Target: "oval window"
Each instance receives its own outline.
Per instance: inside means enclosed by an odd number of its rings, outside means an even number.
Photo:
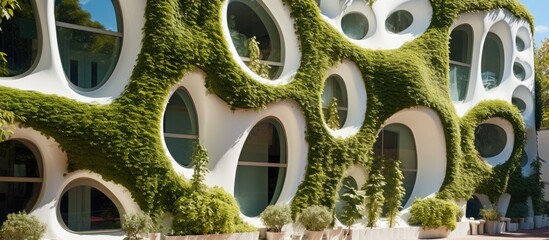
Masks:
[[[330,75],[326,80],[324,88],[322,95],[322,108],[325,120],[327,125],[332,129],[336,130],[342,127],[346,121],[348,108],[347,100],[347,96],[345,84],[342,78],[338,75]],[[337,103],[333,106],[337,109],[337,114],[331,109],[334,102]]]
[[[116,0],[103,0],[87,1],[65,0],[55,0],[55,14],[59,52],[62,65],[65,73],[72,84],[83,89],[90,89],[95,88],[103,84],[109,77],[114,69],[119,57],[123,35],[118,4]]]
[[[120,214],[118,208],[111,199],[98,189],[90,186],[81,185],[79,186],[73,187],[63,193],[59,207],[61,217],[66,227],[71,230],[76,232],[121,229]]]
[[[14,17],[8,20],[3,20],[0,33],[0,52],[5,53],[5,62],[0,57],[0,77],[7,77],[19,75],[24,73],[30,69],[36,59],[38,50],[38,36],[37,23],[35,19],[35,12],[34,5],[28,0],[19,0],[19,8],[15,9]]]
[[[338,194],[338,200],[336,203],[335,209],[336,217],[340,219],[343,214],[343,207],[347,205],[347,203],[343,201],[342,200],[343,195],[349,191],[349,188],[356,189],[358,189],[358,185],[356,181],[353,177],[349,176],[346,176],[342,181],[342,185],[339,189]]]
[[[36,156],[26,144],[16,140],[10,140],[0,143],[0,224],[4,222],[8,214],[23,211],[30,212],[33,208],[37,200],[40,193],[42,183],[41,172],[41,165]]]
[[[521,64],[516,62],[515,62],[513,66],[513,73],[517,79],[522,81],[525,80],[525,76],[526,76],[525,70]]]
[[[506,145],[507,141],[507,137],[506,133],[504,129],[496,125],[492,124],[481,124],[476,128],[475,133],[475,139],[474,141],[475,147],[480,155],[485,158],[488,158],[496,156],[501,153],[504,149]]]
[[[515,38],[516,46],[517,50],[519,51],[523,51],[525,48],[525,44],[523,40],[519,37],[518,36]]]
[[[391,124],[383,128],[379,134],[373,147],[375,156],[378,158],[400,160],[401,168],[404,178],[402,186],[405,188],[405,194],[402,200],[402,205],[405,205],[408,201],[414,188],[417,175],[417,151],[413,134],[410,128],[402,124],[396,123],[395,124]]]
[[[450,93],[452,101],[463,101],[465,98],[467,93],[470,75],[472,49],[473,31],[470,25],[460,25],[452,31],[450,39]]]
[[[185,89],[178,89],[170,98],[165,111],[163,121],[164,135],[164,139],[171,156],[181,165],[187,167],[192,167],[192,155],[195,148],[198,143],[198,123],[195,109],[191,98]]]
[[[527,108],[526,104],[522,99],[513,97],[512,100],[512,104],[518,108],[521,113],[523,113],[526,109]]]
[[[496,87],[500,84],[502,78],[504,65],[504,57],[503,46],[500,38],[495,34],[490,31],[487,35],[483,48],[481,66],[481,74],[483,85],[486,90],[489,90]]]
[[[344,33],[349,38],[358,40],[362,39],[367,35],[369,28],[368,19],[362,14],[357,12],[353,12],[344,16],[341,20],[341,26]]]
[[[262,5],[261,1],[249,0],[231,0],[228,6],[227,15],[227,20],[231,37],[232,43],[242,60],[248,67],[251,70],[261,77],[269,79],[274,79],[279,76],[282,71],[283,66],[282,57],[282,41],[279,29],[271,16]]]
[[[253,217],[257,216],[269,205],[276,203],[281,192],[284,183],[287,165],[286,158],[286,144],[285,133],[280,123],[274,119],[268,119],[260,122],[251,130],[245,142],[240,155],[236,172],[235,187],[235,197],[240,207],[241,212],[248,217]]]
[[[398,10],[390,15],[386,20],[385,23],[385,27],[387,31],[394,33],[398,33],[402,32],[408,28],[409,27],[410,27],[413,22],[413,15],[409,12],[405,10]]]

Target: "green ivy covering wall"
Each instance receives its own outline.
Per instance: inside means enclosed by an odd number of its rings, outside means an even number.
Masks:
[[[447,173],[438,197],[448,199],[467,199],[476,189],[491,195],[504,192],[509,173],[519,164],[524,140],[524,125],[517,109],[507,102],[493,101],[481,103],[461,119],[457,116],[449,96],[449,51],[449,28],[461,13],[503,8],[532,24],[532,18],[517,0],[431,0],[433,13],[430,26],[421,36],[395,50],[368,50],[354,45],[322,19],[314,0],[283,0],[295,21],[295,31],[299,39],[301,54],[301,64],[293,80],[284,86],[269,86],[260,83],[244,73],[230,55],[227,37],[223,35],[221,13],[223,0],[149,0],[146,7],[144,33],[141,50],[130,81],[122,96],[109,105],[84,104],[62,97],[0,87],[0,109],[8,110],[26,119],[23,125],[31,127],[56,140],[68,155],[70,171],[85,169],[98,173],[105,178],[125,186],[143,210],[161,210],[173,212],[180,207],[173,204],[190,193],[192,187],[174,172],[162,147],[160,126],[163,109],[169,95],[169,89],[192,69],[198,68],[207,73],[206,87],[226,102],[228,108],[261,110],[268,104],[291,98],[301,107],[306,121],[306,140],[309,146],[306,175],[297,192],[292,204],[294,213],[312,204],[320,204],[333,208],[339,184],[347,168],[354,163],[368,167],[372,158],[372,146],[384,121],[399,111],[420,106],[431,108],[439,115],[445,134],[447,150]],[[320,99],[327,70],[345,59],[354,62],[361,71],[368,95],[364,124],[356,135],[346,139],[338,139],[331,136],[325,126],[322,114]],[[502,117],[514,126],[515,140],[511,161],[491,169],[486,162],[478,157],[473,145],[474,129],[480,122],[493,117]],[[482,186],[496,181],[498,188],[487,189]],[[387,0],[377,0],[374,4]]]

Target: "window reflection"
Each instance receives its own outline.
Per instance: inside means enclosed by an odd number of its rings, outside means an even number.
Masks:
[[[463,101],[466,96],[468,88],[471,65],[472,42],[473,34],[472,28],[468,25],[460,25],[453,30],[450,37],[450,93],[452,101]]]
[[[411,25],[413,21],[413,17],[411,13],[405,10],[398,10],[390,15],[386,20],[385,23],[386,30],[393,33],[399,33],[407,29]]]
[[[489,90],[496,87],[500,84],[502,78],[504,62],[503,47],[501,40],[496,34],[490,32],[487,36],[483,47],[481,67],[481,74],[483,85],[486,90]]]

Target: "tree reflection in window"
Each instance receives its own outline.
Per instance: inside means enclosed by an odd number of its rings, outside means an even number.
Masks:
[[[60,206],[60,214],[64,224],[72,231],[92,231],[103,230],[120,229],[121,225],[119,212],[113,201],[102,192],[93,187],[87,186],[78,186],[71,188],[62,195]]]

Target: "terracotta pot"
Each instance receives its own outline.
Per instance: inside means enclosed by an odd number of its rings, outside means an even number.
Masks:
[[[304,233],[303,239],[306,240],[322,240],[323,234],[324,236],[324,231],[312,231],[306,230]]]
[[[343,240],[345,234],[345,230],[343,229],[333,229],[331,230],[326,230],[325,232],[326,238],[328,240]]]
[[[499,221],[486,221],[485,226],[485,232],[488,234],[495,234],[497,230],[498,222]]]
[[[285,236],[285,233],[283,232],[267,232],[266,235],[266,239],[269,240],[284,240]]]

